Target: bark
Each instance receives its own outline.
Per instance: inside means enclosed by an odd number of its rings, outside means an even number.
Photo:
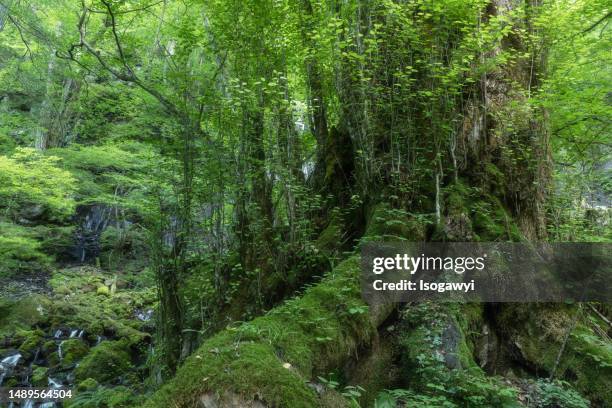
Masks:
[[[317,164],[322,162],[325,155],[326,147],[328,140],[328,127],[326,110],[323,87],[323,80],[320,68],[315,57],[315,51],[317,47],[316,41],[311,37],[315,28],[315,18],[313,8],[310,0],[302,0],[303,15],[302,22],[302,41],[308,53],[305,64],[309,100],[309,104],[312,111],[310,118],[310,126],[317,142]]]
[[[529,106],[528,97],[539,84],[539,78],[544,68],[545,60],[544,52],[535,50],[526,39],[511,35],[483,59],[495,57],[505,50],[529,51],[532,55],[529,60],[505,64],[494,70],[483,74],[476,90],[474,98],[468,101],[465,117],[459,137],[460,153],[465,159],[460,163],[463,173],[501,199],[509,209],[526,237],[533,240],[545,238],[546,234],[544,207],[550,183],[550,144],[545,112]],[[512,5],[502,1],[494,1],[488,7],[486,19],[495,18],[510,12]],[[503,187],[502,191],[494,191],[491,182],[494,177],[490,172],[491,164],[501,171]],[[529,12],[526,25],[530,27]],[[528,4],[528,9],[535,6]]]

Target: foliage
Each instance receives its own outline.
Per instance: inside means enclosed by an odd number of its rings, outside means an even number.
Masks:
[[[11,223],[0,223],[0,277],[5,276],[14,276],[23,273],[28,273],[48,270],[51,265],[52,258],[42,251],[41,244],[37,239],[36,234],[31,231],[27,228]]]
[[[534,406],[543,407],[580,408],[586,408],[590,407],[590,403],[576,392],[567,382],[556,381],[552,382],[544,380],[539,380],[536,384],[536,398],[530,403]]]
[[[197,398],[259,400],[274,406],[358,405],[380,392],[375,406],[513,406],[522,395],[519,380],[508,383],[477,366],[474,330],[492,326],[501,350],[511,349],[513,362],[526,369],[508,376],[555,371],[594,403],[609,403],[610,346],[600,317],[578,321],[558,362],[561,338],[552,321],[568,322],[564,305],[532,315],[512,306],[496,314],[468,305],[403,305],[397,314],[386,307],[369,307],[359,298],[357,248],[367,241],[608,241],[612,238],[610,200],[610,10],[606,0],[489,1],[429,0],[248,0],[172,1],[140,0],[26,1],[0,0],[0,284],[46,294],[29,300],[0,300],[0,333],[28,356],[40,345],[50,360],[58,360],[58,346],[37,331],[66,326],[84,328],[88,336],[113,337],[87,351],[77,339],[67,341],[63,370],[79,361],[75,372],[83,387],[71,406],[120,406],[145,404],[133,393],[157,390],[148,406],[192,406]],[[377,334],[395,346],[385,365],[399,366],[400,378],[351,384],[351,363],[376,344]],[[540,404],[578,406],[586,402],[564,382],[531,382]],[[403,329],[388,333],[376,327],[390,318]],[[134,317],[145,310],[156,312],[151,323]],[[329,393],[334,403],[313,391],[322,383]],[[145,390],[136,386],[135,373],[148,378]],[[39,382],[49,373],[39,366],[33,370]]]
[[[18,148],[9,156],[0,156],[0,201],[5,214],[14,219],[25,216],[20,211],[31,206],[39,205],[43,207],[41,211],[46,211],[50,220],[60,220],[70,215],[74,209],[74,195],[76,188],[76,181],[69,172],[62,169],[59,164],[59,158],[42,154],[30,148]]]
[[[129,388],[124,386],[110,387],[104,387],[102,386],[95,389],[78,392],[74,398],[70,400],[67,406],[71,408],[119,408],[129,406],[135,406],[139,399],[131,392]]]

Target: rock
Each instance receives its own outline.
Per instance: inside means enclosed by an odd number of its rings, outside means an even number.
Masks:
[[[44,206],[40,204],[33,204],[35,205],[26,206],[21,209],[18,214],[19,219],[20,223],[25,224],[30,224],[41,219],[45,212]]]
[[[56,342],[52,340],[49,340],[45,342],[44,343],[41,350],[43,354],[45,356],[57,351],[57,346]]]
[[[63,367],[69,367],[73,365],[87,354],[90,348],[80,339],[67,339],[61,343],[62,357],[61,363]]]
[[[456,323],[451,320],[443,331],[441,338],[441,348],[443,351],[444,361],[447,368],[452,369],[461,369],[462,367],[461,362],[458,355],[459,351],[460,343],[462,340],[462,334]]]
[[[38,348],[44,334],[39,330],[35,330],[33,331],[27,331],[19,333],[19,336],[23,336],[23,340],[19,348],[20,353],[22,353],[25,358],[29,358],[33,356]]]
[[[81,381],[91,378],[101,383],[106,383],[115,382],[119,377],[127,372],[131,367],[129,351],[125,342],[121,341],[105,341],[92,348],[90,352],[83,358],[78,366],[74,371],[76,380]]]
[[[48,369],[45,367],[33,366],[32,381],[32,385],[36,387],[46,387],[47,385],[47,375]]]

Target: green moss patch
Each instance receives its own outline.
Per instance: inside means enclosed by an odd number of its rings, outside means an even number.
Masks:
[[[126,342],[122,341],[106,341],[91,349],[90,353],[85,356],[74,372],[76,380],[81,381],[91,378],[101,383],[108,383],[115,382],[131,368],[131,361],[128,347]]]
[[[87,354],[90,348],[80,339],[69,339],[61,342],[62,358],[62,366],[69,367],[73,365]]]

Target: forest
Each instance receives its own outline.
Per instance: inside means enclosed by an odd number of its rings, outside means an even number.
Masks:
[[[0,401],[0,407],[54,408],[137,407],[263,408],[524,407],[565,408],[612,407],[612,306],[605,302],[410,302],[370,305],[361,296],[360,261],[362,246],[387,242],[564,243],[612,243],[612,50],[609,0],[0,0],[0,388],[70,389],[71,399]]]

